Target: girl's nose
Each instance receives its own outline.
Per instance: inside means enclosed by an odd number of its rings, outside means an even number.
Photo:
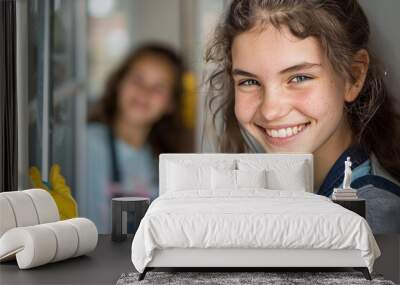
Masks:
[[[276,89],[274,90],[268,90],[264,92],[262,100],[258,110],[263,117],[267,121],[272,121],[277,120],[286,116],[291,110],[291,106],[287,99],[284,95],[280,89]]]

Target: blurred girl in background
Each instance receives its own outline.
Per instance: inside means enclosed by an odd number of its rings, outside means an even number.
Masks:
[[[87,152],[88,170],[88,198],[86,208],[88,212],[88,217],[96,223],[100,233],[109,233],[111,228],[111,198],[121,196],[130,196],[147,197],[153,200],[158,196],[158,154],[165,152],[181,152],[181,147],[179,138],[183,132],[180,116],[181,84],[183,69],[183,65],[179,56],[169,48],[156,44],[147,44],[133,51],[111,75],[107,81],[104,94],[91,114],[89,119]]]

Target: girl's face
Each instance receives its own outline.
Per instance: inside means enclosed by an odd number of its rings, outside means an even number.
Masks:
[[[270,24],[265,30],[254,29],[243,33],[235,37],[232,48],[232,73],[235,89],[235,114],[240,124],[261,143],[266,152],[302,152],[311,153],[328,146],[344,144],[344,140],[348,139],[350,131],[346,120],[343,111],[347,88],[346,81],[335,73],[329,61],[326,57],[317,39],[310,37],[303,39],[299,39],[290,34],[288,30],[283,28],[279,31]]]
[[[118,103],[119,117],[130,124],[139,125],[150,125],[156,122],[166,113],[172,110],[173,102],[173,92],[175,81],[175,72],[171,64],[165,59],[161,57],[153,55],[143,55],[133,63],[129,71],[119,86]]]

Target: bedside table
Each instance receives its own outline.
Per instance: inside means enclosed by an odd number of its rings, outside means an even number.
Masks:
[[[127,226],[128,218],[128,212],[134,214],[133,235],[139,226],[141,220],[144,216],[150,204],[150,199],[141,197],[121,197],[119,198],[112,198],[112,240],[120,242],[125,240],[127,238],[128,230],[128,224]]]
[[[354,212],[361,216],[361,217],[366,218],[366,202],[364,199],[348,200],[336,200],[332,199],[333,202],[340,205],[345,208]]]

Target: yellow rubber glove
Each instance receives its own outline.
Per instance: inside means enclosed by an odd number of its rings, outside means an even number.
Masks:
[[[30,167],[29,173],[33,187],[42,189],[46,190],[50,193],[54,200],[58,208],[61,220],[73,218],[78,216],[77,204],[71,194],[70,187],[66,184],[65,179],[60,172],[60,166],[56,164],[51,166],[50,172],[49,183],[43,182],[41,177],[41,173],[37,167]]]

